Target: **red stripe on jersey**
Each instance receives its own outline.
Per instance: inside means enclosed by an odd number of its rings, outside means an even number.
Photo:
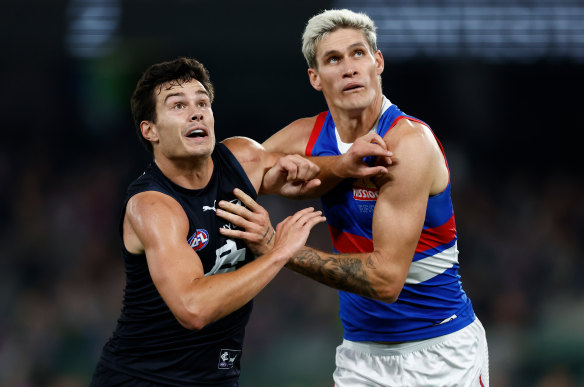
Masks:
[[[433,228],[423,229],[418,244],[416,248],[416,254],[447,243],[453,240],[456,234],[455,219],[454,220],[454,213],[447,222],[440,226]]]
[[[316,121],[311,133],[305,152],[306,156],[312,156],[312,151],[315,144],[318,138],[323,127],[324,122],[327,115],[328,111],[320,113],[317,117]]]
[[[360,236],[345,232],[341,230],[329,226],[329,230],[331,235],[333,247],[340,253],[357,253],[372,252],[374,249],[373,245],[373,241],[365,237]]]

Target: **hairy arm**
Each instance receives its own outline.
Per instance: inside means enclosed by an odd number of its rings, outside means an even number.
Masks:
[[[124,242],[129,251],[136,254],[145,253],[150,274],[155,285],[163,299],[181,325],[188,329],[199,329],[237,310],[253,298],[279,271],[287,261],[305,242],[311,228],[317,223],[324,220],[319,213],[308,209],[299,212],[277,226],[280,233],[276,238],[273,249],[268,253],[237,270],[231,272],[205,276],[202,264],[197,254],[187,243],[188,219],[181,206],[173,199],[159,192],[148,191],[138,194],[129,200],[124,221]]]

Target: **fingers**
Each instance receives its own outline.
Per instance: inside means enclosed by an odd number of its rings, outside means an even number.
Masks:
[[[267,211],[242,190],[236,188],[234,191],[235,196],[244,204],[250,208],[250,209],[244,207],[244,206],[223,200],[218,203],[219,208],[215,211],[218,216],[239,227],[249,230],[264,228],[265,224],[269,222]]]
[[[361,137],[360,139],[365,142],[375,144],[382,148],[384,150],[388,151],[387,145],[386,143],[381,136],[380,136],[375,132],[369,132],[369,133]],[[355,140],[358,141],[359,139]]]
[[[302,189],[303,192],[308,191],[309,191],[312,189],[321,185],[321,180],[319,179],[313,179],[304,184],[304,185]]]
[[[246,233],[245,231],[229,229],[227,228],[220,228],[219,230],[221,234],[230,238],[236,239],[240,239],[248,241],[255,241],[255,235],[254,234]],[[253,238],[254,240],[250,240]]]
[[[299,218],[297,222],[303,225],[301,226],[310,230],[317,224],[326,221],[326,217],[322,216],[322,211],[313,211],[315,212],[308,213]]]
[[[376,166],[372,167],[367,167],[361,168],[358,172],[359,176],[362,177],[366,177],[380,175],[388,173],[388,169],[386,167],[382,166]]]
[[[228,222],[236,226],[247,230],[254,228],[255,223],[248,221],[244,216],[237,213],[233,213],[234,212],[231,208],[227,209],[226,210],[216,209],[216,215],[222,218]],[[236,205],[234,207],[242,207]],[[262,227],[259,224],[258,227]],[[233,206],[233,204],[229,203],[230,204]],[[249,213],[249,211],[245,210],[246,211]]]
[[[352,147],[352,151],[356,154],[357,157],[364,157],[375,156],[383,158],[383,162],[388,165],[392,164],[391,156],[393,156],[393,154],[387,147],[386,143],[381,136],[374,132],[371,132],[357,139]]]
[[[307,181],[312,179],[317,176],[320,171],[320,169],[316,164],[305,158],[299,155],[288,155],[283,157],[279,161],[280,167],[287,172],[287,181],[294,181],[298,180]]]
[[[259,212],[260,209],[263,210],[265,209],[260,205],[252,198],[243,191],[237,188],[235,188],[233,192],[236,197],[248,208],[252,211],[255,212]],[[224,207],[222,206],[221,205],[221,201],[219,206]],[[240,207],[242,206],[237,206]]]
[[[385,149],[376,143],[362,143],[355,146],[355,151],[359,153],[364,156],[376,156],[389,157],[393,155],[393,153],[385,148]],[[385,142],[382,143],[385,144]]]
[[[300,227],[309,226],[309,229],[315,225],[326,220],[326,218],[322,215],[322,211],[315,211],[313,207],[309,207],[299,211],[292,215],[288,217],[278,225],[279,228],[281,224],[286,224],[295,225]]]
[[[254,247],[260,246],[257,244],[267,237],[266,236],[262,237],[260,234],[240,230],[225,228],[219,228],[219,232],[223,235],[229,238],[234,239],[240,239],[246,242],[254,243],[251,246],[253,250],[258,250],[253,248]],[[269,241],[266,244],[266,248],[268,247]]]

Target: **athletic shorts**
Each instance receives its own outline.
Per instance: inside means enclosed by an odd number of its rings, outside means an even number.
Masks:
[[[476,319],[473,323],[456,332],[430,339],[393,344],[383,344],[371,342],[356,342],[345,340],[337,347],[336,358],[336,369],[333,376],[336,387],[357,387],[390,386],[394,387],[477,386],[489,387],[488,350],[485,332],[480,320]]]

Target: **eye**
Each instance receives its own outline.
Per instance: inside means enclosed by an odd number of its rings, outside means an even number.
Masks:
[[[175,103],[172,107],[172,109],[177,110],[179,110],[184,109],[185,105],[181,102],[177,102],[179,103]]]
[[[198,106],[201,107],[207,107],[207,103],[206,101],[202,101],[198,103]]]
[[[357,57],[361,57],[365,55],[363,50],[356,50],[354,54]]]
[[[339,60],[340,59],[336,56],[332,56],[327,59],[327,63],[337,63]]]

